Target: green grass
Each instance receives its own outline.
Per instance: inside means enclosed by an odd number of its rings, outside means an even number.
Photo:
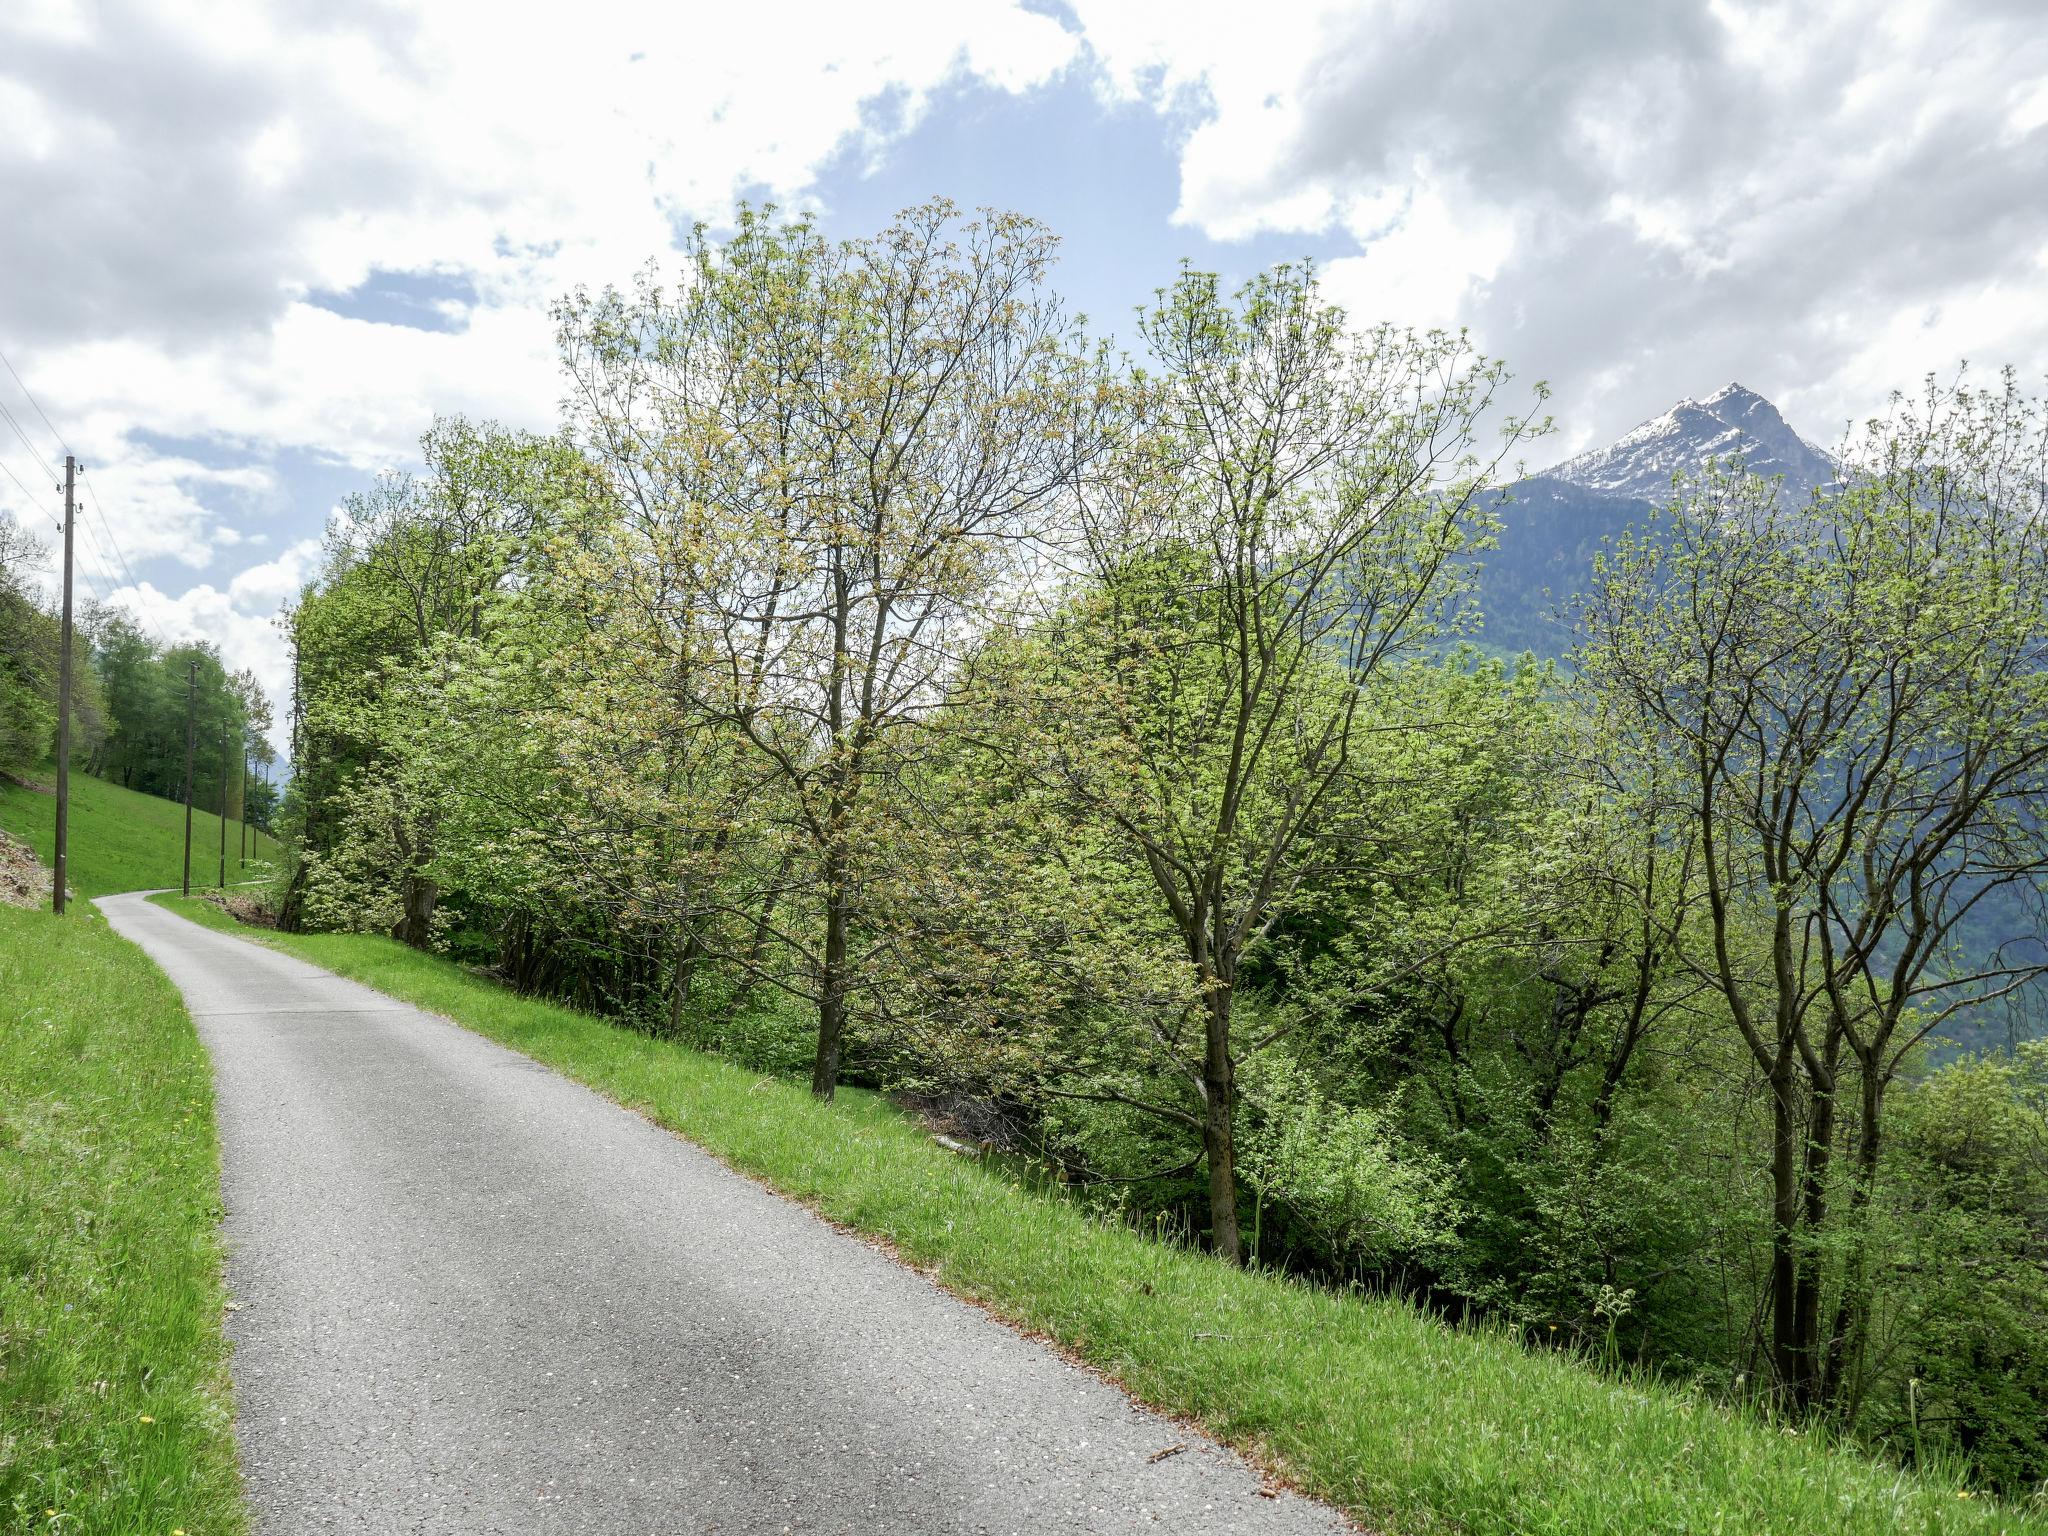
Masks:
[[[141,951],[114,935],[96,912],[81,908],[65,917],[0,906],[0,1529],[10,1532],[231,1536],[247,1529],[235,1459],[223,1313],[217,1158],[208,1063],[175,989]]]
[[[134,792],[75,770],[71,777],[69,885],[80,900],[122,891],[180,887],[185,818],[182,803]],[[53,861],[55,796],[0,779],[0,827],[27,841],[46,865]],[[211,813],[194,808],[191,866],[194,886],[215,884],[219,871],[220,819]],[[256,859],[273,859],[279,850],[275,840],[251,828],[250,870],[242,872],[238,860],[239,824],[231,819],[227,827],[227,870],[230,883],[257,875]],[[36,776],[45,784],[54,782],[54,768],[46,765]]]
[[[974,1162],[943,1150],[881,1099],[852,1092],[822,1107],[801,1087],[504,990],[449,963],[373,937],[263,935],[264,941],[444,1015],[589,1084],[837,1221],[884,1239],[951,1289],[1064,1344],[1159,1408],[1193,1418],[1301,1487],[1344,1507],[1374,1529],[1402,1533],[1857,1533],[2047,1531],[2048,1520],[1996,1506],[1937,1475],[1914,1475],[1770,1426],[1667,1387],[1621,1383],[1498,1334],[1454,1330],[1397,1302],[1356,1299],[1261,1274],[1244,1273],[1089,1217],[1072,1203],[1034,1195]],[[209,926],[235,928],[233,920],[202,902],[158,899]]]

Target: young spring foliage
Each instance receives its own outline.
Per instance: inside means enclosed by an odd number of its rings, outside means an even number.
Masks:
[[[1258,1266],[1379,1290],[1859,1435],[1916,1461],[1961,1453],[2006,1488],[2048,1477],[2035,1142],[2042,1106],[2026,1073],[1938,1064],[1942,1038],[2026,993],[2040,957],[2042,688],[2040,420],[2015,392],[1938,396],[1873,428],[1844,483],[1809,507],[1733,467],[1677,486],[1664,514],[1611,549],[1575,612],[1582,644],[1568,669],[1489,656],[1469,587],[1499,517],[1500,460],[1537,427],[1510,414],[1501,371],[1454,336],[1351,330],[1302,269],[1272,271],[1232,296],[1186,272],[1146,315],[1144,367],[1088,347],[1049,292],[1050,236],[1027,221],[930,205],[868,241],[828,243],[808,223],[744,211],[730,240],[696,236],[677,282],[569,298],[559,314],[573,400],[563,440],[441,425],[423,478],[359,505],[295,618],[304,723],[294,811],[305,849],[286,917],[396,932],[647,1031],[717,1047],[750,1066],[914,1094],[948,1128],[1108,1212]]]

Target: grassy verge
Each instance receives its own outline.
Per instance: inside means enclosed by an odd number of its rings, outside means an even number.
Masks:
[[[0,1528],[9,1532],[146,1533],[228,1536],[247,1530],[234,1452],[223,1318],[218,1169],[208,1064],[176,991],[149,960],[86,910],[64,917],[0,906]]]
[[[69,846],[69,885],[81,900],[116,892],[180,886],[183,865],[184,813],[182,803],[132,791],[76,771],[71,776],[72,799]],[[0,779],[0,826],[27,842],[46,865],[53,861],[55,800],[52,794]],[[214,884],[219,876],[221,823],[214,814],[194,808],[192,842],[192,875],[195,886]],[[251,828],[249,870],[239,867],[239,825],[231,819],[226,827],[227,879],[231,882],[258,875],[257,860],[273,860],[279,851],[275,840]],[[45,784],[54,781],[54,768],[46,766],[39,775]]]
[[[1358,1300],[1222,1265],[1089,1218],[1069,1203],[1037,1197],[972,1162],[942,1150],[881,1100],[857,1093],[820,1107],[803,1088],[503,990],[448,963],[373,937],[264,935],[264,941],[448,1017],[600,1089],[839,1222],[883,1238],[950,1288],[1073,1349],[1151,1404],[1188,1417],[1376,1529],[1405,1533],[1857,1533],[2045,1531],[2048,1522],[1971,1496],[1960,1483],[1901,1471],[1750,1420],[1669,1388],[1614,1383],[1556,1355],[1532,1353],[1508,1337],[1450,1329],[1398,1303]],[[232,920],[200,902],[159,899],[209,926],[232,928]]]

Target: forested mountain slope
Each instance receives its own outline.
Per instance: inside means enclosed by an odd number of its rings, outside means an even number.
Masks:
[[[1608,445],[1591,449],[1511,485],[1496,548],[1481,555],[1476,597],[1484,620],[1474,637],[1487,652],[1510,658],[1525,652],[1568,665],[1575,636],[1572,606],[1592,586],[1596,558],[1629,531],[1644,532],[1687,482],[1731,464],[1778,481],[1781,504],[1796,509],[1840,486],[1844,469],[1836,457],[1797,433],[1769,400],[1733,382],[1703,400],[1683,400]],[[1938,1032],[1943,1051],[2001,1049],[2048,1033],[2048,989],[2037,982],[1945,1021]],[[2035,929],[2024,888],[1992,889],[1960,925],[1957,939],[1970,953],[1989,956]]]
[[[1732,382],[1703,400],[1685,399],[1606,446],[1591,449],[1510,485],[1497,548],[1484,554],[1479,598],[1485,619],[1481,639],[1486,648],[1509,656],[1526,650],[1545,657],[1561,657],[1571,644],[1562,610],[1590,581],[1595,554],[1626,528],[1641,525],[1672,498],[1675,480],[1736,461],[1753,474],[1780,478],[1781,496],[1792,506],[1837,482],[1841,470],[1835,458],[1793,430],[1770,400]]]

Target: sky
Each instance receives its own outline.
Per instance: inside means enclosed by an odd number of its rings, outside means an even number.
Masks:
[[[547,305],[574,286],[625,282],[697,222],[726,227],[739,199],[810,210],[831,234],[862,235],[933,195],[1037,216],[1063,237],[1055,284],[1097,330],[1130,340],[1132,312],[1186,260],[1238,280],[1275,261],[1309,257],[1355,321],[1464,327],[1524,383],[1548,382],[1557,430],[1530,462],[1552,462],[1732,380],[1766,394],[1810,437],[1826,443],[1930,371],[2048,373],[2048,30],[2041,0],[1553,0],[871,0],[764,0],[721,6],[669,0],[0,0],[0,354],[0,508],[47,537],[60,504],[46,470],[70,450],[87,463],[80,591],[130,608],[163,640],[205,637],[282,699],[290,668],[275,614],[318,569],[321,533],[335,504],[382,469],[408,465],[436,413],[552,429],[561,392]]]

